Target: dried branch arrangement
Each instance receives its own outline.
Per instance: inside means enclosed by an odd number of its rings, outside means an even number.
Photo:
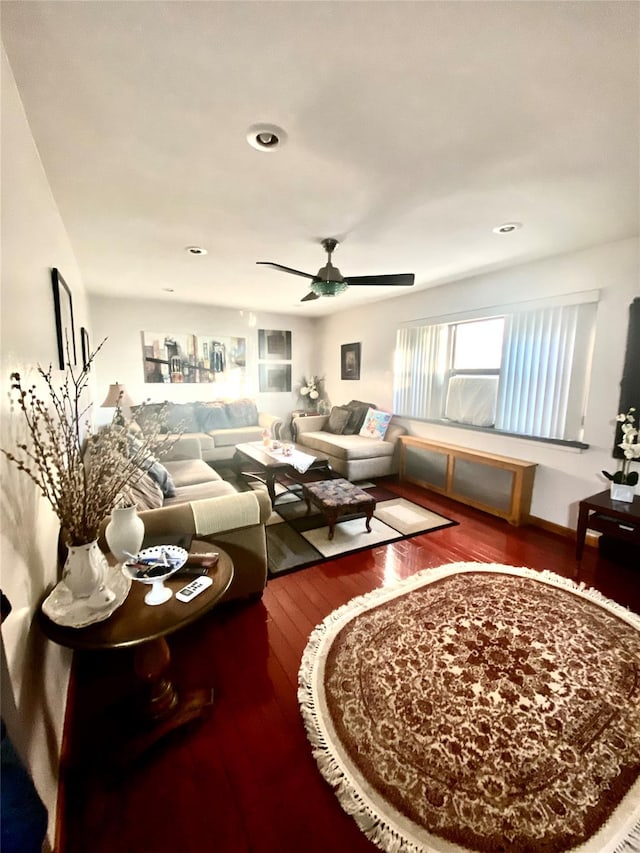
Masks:
[[[169,451],[177,437],[163,434],[164,411],[146,419],[145,433],[134,439],[122,425],[122,413],[119,405],[110,424],[94,432],[90,422],[91,403],[85,406],[82,399],[87,388],[90,368],[104,341],[90,355],[84,368],[78,372],[68,365],[60,386],[54,384],[52,366],[47,371],[38,366],[38,372],[47,389],[46,400],[37,394],[36,384],[24,389],[20,373],[11,374],[10,397],[12,410],[19,409],[24,417],[30,442],[18,444],[13,452],[0,447],[1,452],[33,481],[55,512],[60,522],[63,538],[67,546],[87,544],[98,537],[101,525],[114,507],[128,504],[128,488],[144,475],[145,469],[154,458]]]

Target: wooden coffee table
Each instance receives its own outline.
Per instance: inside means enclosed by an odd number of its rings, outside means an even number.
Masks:
[[[324,457],[317,456],[304,474],[297,471],[286,457],[275,457],[259,442],[237,444],[234,459],[238,472],[246,477],[256,479],[266,485],[272,504],[276,502],[275,485],[279,477],[285,476],[298,483],[303,483],[308,480],[329,479],[332,475],[328,460]],[[309,448],[294,444],[292,446],[295,451],[309,455]]]
[[[227,590],[233,578],[234,568],[232,558],[218,546],[193,540],[190,552],[215,551],[219,553],[218,563],[208,574],[213,580],[212,585],[189,602],[178,601],[174,594],[194,578],[175,577],[165,581],[165,585],[173,590],[174,596],[162,605],[150,606],[143,602],[148,589],[147,585],[133,581],[125,602],[106,620],[81,628],[64,627],[53,622],[39,608],[38,617],[40,627],[49,639],[65,647],[80,650],[104,650],[134,647],[134,669],[142,687],[138,709],[128,708],[129,718],[122,721],[121,736],[110,756],[117,765],[125,765],[136,758],[168,733],[190,721],[205,716],[213,703],[213,688],[207,687],[179,694],[169,677],[170,651],[165,637],[194,622],[215,605]]]

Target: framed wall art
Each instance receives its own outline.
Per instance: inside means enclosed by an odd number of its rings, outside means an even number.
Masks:
[[[189,383],[224,383],[231,382],[238,386],[244,382],[246,374],[246,338],[218,336],[213,334],[206,335],[141,332],[142,343],[144,378],[145,383],[164,383],[168,384]]]
[[[280,330],[270,330],[260,329],[258,332],[259,356],[259,360],[290,360],[292,349],[291,341],[292,337],[290,331]]]
[[[341,380],[360,380],[361,343],[353,343],[345,344],[341,346]]]
[[[89,335],[87,329],[81,326],[80,331],[81,351],[82,363],[83,369],[87,369],[91,351],[90,348]]]
[[[291,364],[282,363],[278,364],[259,364],[259,388],[260,392],[291,392],[292,388],[291,371]]]
[[[77,360],[73,311],[73,304],[71,291],[60,272],[57,268],[51,268],[51,276],[54,304],[59,369],[64,370],[66,365],[76,366]]]

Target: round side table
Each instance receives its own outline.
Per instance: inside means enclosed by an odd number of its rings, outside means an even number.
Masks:
[[[175,593],[194,578],[174,577],[164,582],[174,594],[166,603],[156,606],[145,605],[144,597],[149,588],[134,581],[124,603],[107,620],[81,628],[64,627],[53,622],[39,608],[38,617],[40,627],[49,639],[65,647],[80,650],[101,650],[134,647],[134,670],[142,686],[138,725],[132,726],[129,719],[121,730],[127,733],[112,755],[117,764],[127,764],[171,731],[192,720],[207,715],[213,701],[213,688],[203,688],[179,694],[169,676],[170,652],[166,636],[194,622],[215,605],[227,590],[233,578],[234,568],[232,558],[222,548],[193,540],[192,552],[214,550],[219,553],[219,561],[209,574],[213,581],[212,585],[188,602],[176,600]]]

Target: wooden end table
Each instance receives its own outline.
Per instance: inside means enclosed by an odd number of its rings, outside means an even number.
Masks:
[[[635,496],[633,502],[629,503],[611,500],[610,491],[603,491],[590,497],[580,501],[576,537],[576,559],[580,560],[582,556],[587,529],[591,529],[627,542],[640,545],[640,496]]]
[[[81,628],[64,627],[53,622],[39,608],[38,617],[40,627],[49,639],[65,647],[80,650],[101,650],[134,647],[134,671],[142,686],[137,720],[128,719],[120,726],[123,737],[114,748],[111,757],[117,765],[127,765],[168,733],[192,720],[205,716],[213,703],[213,688],[207,687],[179,694],[169,677],[170,651],[165,637],[194,622],[215,605],[227,590],[233,578],[234,568],[232,558],[218,546],[194,540],[189,551],[195,553],[214,550],[219,553],[218,564],[208,573],[214,583],[191,601],[181,603],[174,594],[194,578],[176,577],[165,580],[165,585],[173,590],[174,596],[162,605],[151,606],[144,603],[144,597],[149,589],[147,585],[133,581],[125,602],[106,620]]]

